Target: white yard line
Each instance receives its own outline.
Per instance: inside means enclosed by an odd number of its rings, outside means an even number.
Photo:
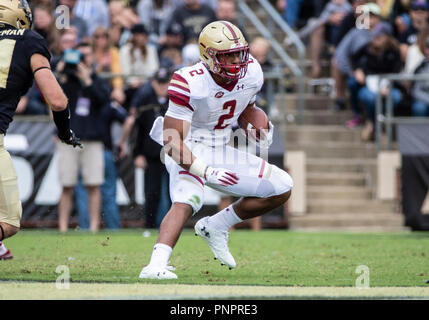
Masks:
[[[363,299],[370,298],[417,299],[429,299],[429,287],[376,287],[365,289],[350,287],[291,287],[269,286],[236,286],[165,284],[147,284],[143,283],[129,284],[85,283],[71,283],[69,289],[57,289],[55,283],[28,282],[8,282],[0,282],[0,300],[15,299],[46,299],[50,300],[57,299],[173,299],[214,299],[239,298],[256,299],[333,298],[359,298]]]

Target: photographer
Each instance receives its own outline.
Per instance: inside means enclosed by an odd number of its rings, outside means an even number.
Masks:
[[[91,45],[87,43],[81,43],[74,49],[65,50],[61,60],[57,63],[56,69],[58,80],[68,98],[71,116],[70,121],[72,130],[81,137],[85,148],[80,150],[64,148],[61,144],[57,144],[58,165],[60,182],[63,188],[59,204],[59,228],[61,232],[67,231],[72,204],[73,189],[77,182],[79,173],[80,172],[89,195],[90,230],[95,232],[99,229],[101,197],[100,186],[104,180],[104,158],[103,133],[100,115],[103,107],[110,102],[109,98],[111,90],[107,81],[97,77],[93,69],[93,58]]]
[[[156,73],[153,79],[142,86],[134,96],[131,105],[131,113],[133,108],[137,114],[135,124],[137,132],[137,137],[133,152],[134,156],[134,163],[136,167],[145,170],[144,178],[145,194],[145,227],[150,228],[157,227],[171,204],[162,202],[169,202],[168,187],[168,174],[165,167],[160,158],[161,146],[155,142],[150,138],[149,133],[156,118],[164,115],[168,107],[168,87],[172,74],[165,68],[160,68]]]

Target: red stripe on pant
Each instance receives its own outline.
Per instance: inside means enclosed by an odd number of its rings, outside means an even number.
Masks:
[[[204,188],[204,184],[200,177],[197,176],[188,172],[189,171],[181,171],[180,170],[179,175],[182,174],[189,175],[196,179]]]
[[[263,160],[260,171],[258,177],[261,178],[263,177],[264,169],[265,169],[265,165],[266,161],[264,160]]]

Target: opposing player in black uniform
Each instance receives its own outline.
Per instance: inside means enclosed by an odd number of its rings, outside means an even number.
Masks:
[[[20,227],[22,208],[19,198],[17,178],[9,153],[4,149],[3,138],[13,118],[19,100],[28,90],[32,85],[34,79],[53,112],[53,118],[58,130],[58,136],[61,141],[74,147],[78,146],[82,147],[78,139],[70,129],[69,119],[70,115],[67,105],[67,99],[50,69],[50,60],[51,56],[44,38],[30,29],[32,24],[32,15],[31,10],[26,0],[0,0],[0,260],[13,258],[9,250],[5,249],[1,241],[16,234]]]

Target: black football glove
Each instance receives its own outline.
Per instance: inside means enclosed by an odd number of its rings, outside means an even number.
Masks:
[[[64,143],[73,146],[75,149],[77,146],[80,147],[82,150],[83,146],[80,142],[80,140],[75,134],[72,130],[70,130],[70,134],[68,138],[66,138],[59,136],[60,140]]]

